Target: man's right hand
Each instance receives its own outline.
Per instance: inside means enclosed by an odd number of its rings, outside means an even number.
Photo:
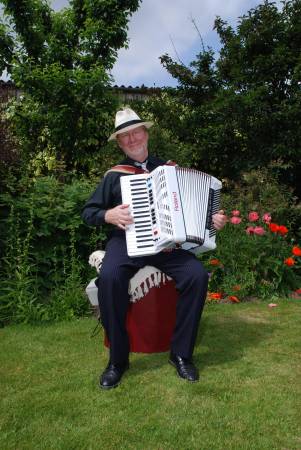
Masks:
[[[108,223],[115,225],[120,228],[120,229],[125,230],[127,225],[133,224],[133,220],[130,214],[129,207],[129,205],[123,204],[115,207],[106,211],[105,216],[105,222]]]

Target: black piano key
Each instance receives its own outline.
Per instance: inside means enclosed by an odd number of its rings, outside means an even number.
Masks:
[[[139,229],[142,228],[146,230],[144,231],[147,231],[152,230],[151,226],[141,225],[135,225],[134,227],[135,229]]]
[[[151,237],[147,239],[137,239],[137,243],[149,242],[152,241],[153,243],[153,238]]]
[[[139,202],[135,204],[133,204],[132,209],[138,209],[141,207],[136,205],[148,205],[148,202]]]

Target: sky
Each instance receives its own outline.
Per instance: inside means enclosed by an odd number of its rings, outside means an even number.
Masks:
[[[134,87],[144,85],[150,87],[175,86],[175,81],[161,65],[158,58],[166,52],[174,59],[178,58],[187,65],[193,60],[201,48],[200,32],[205,47],[211,47],[214,51],[218,52],[220,45],[217,34],[213,29],[215,17],[219,16],[235,28],[238,23],[239,17],[245,14],[252,8],[262,3],[262,0],[143,0],[139,9],[131,18],[129,24],[129,48],[119,50],[118,59],[112,71],[114,84]],[[53,9],[58,10],[68,5],[68,0],[51,0]],[[197,26],[199,34],[192,23],[192,17]],[[281,1],[276,0],[276,4],[280,7]]]

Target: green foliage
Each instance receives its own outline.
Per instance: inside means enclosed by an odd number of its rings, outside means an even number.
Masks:
[[[20,218],[16,213],[13,204],[6,222],[7,231],[6,252],[2,260],[3,264],[2,271],[3,280],[0,285],[1,298],[0,313],[0,323],[6,323],[12,321],[20,321],[29,322],[33,317],[39,318],[38,311],[35,306],[36,302],[36,284],[32,269],[32,263],[30,255],[33,230],[33,205],[29,203],[28,217],[26,220],[26,231],[21,238],[20,227]]]
[[[211,49],[205,49],[201,40],[201,51],[188,67],[174,61],[167,55],[162,55],[161,62],[171,75],[178,81],[177,100],[173,99],[175,93],[166,93],[159,101],[149,102],[150,109],[163,129],[167,129],[184,144],[191,145],[189,160],[197,167],[217,176],[238,179],[242,170],[248,171],[254,168],[267,166],[271,161],[277,161],[284,182],[292,186],[300,197],[301,189],[299,178],[301,155],[301,118],[300,111],[301,91],[300,86],[301,4],[300,0],[293,0],[284,3],[282,9],[278,9],[273,2],[266,1],[240,18],[236,30],[218,17],[215,22],[215,27],[221,42],[220,55],[215,59]],[[185,108],[185,121],[182,113]]]
[[[2,262],[0,288],[1,296],[0,319],[2,323],[66,319],[85,314],[88,308],[87,300],[84,294],[84,287],[92,276],[88,263],[88,255],[98,247],[105,238],[104,234],[83,224],[80,216],[81,208],[93,189],[95,182],[82,179],[74,180],[68,184],[63,184],[53,177],[41,177],[31,183],[25,180],[19,184],[19,192],[8,193],[1,195],[1,234]]]
[[[277,168],[274,166],[248,172],[242,172],[239,180],[235,182],[227,179],[224,180],[223,197],[223,206],[228,212],[236,208],[246,215],[248,211],[257,210],[261,216],[268,211],[272,216],[274,221],[284,223],[290,224],[290,228],[297,237],[301,231],[301,205],[297,198],[292,192],[292,188],[288,188],[285,184],[279,182],[278,175],[275,173]]]
[[[54,168],[59,172],[65,168],[81,172],[86,171],[89,158],[105,143],[112,125],[113,112],[116,108],[116,100],[108,89],[112,78],[107,74],[115,62],[118,50],[126,45],[127,19],[139,7],[139,0],[129,0],[122,2],[115,0],[79,0],[70,1],[69,7],[55,13],[44,0],[24,0],[20,1],[0,0],[4,7],[5,19],[0,25],[0,58],[2,62],[0,70],[7,70],[15,84],[22,92],[22,96],[11,102],[7,115],[12,124],[13,131],[22,149],[22,155],[29,163],[33,157],[44,163],[32,168],[35,173],[50,174]]]

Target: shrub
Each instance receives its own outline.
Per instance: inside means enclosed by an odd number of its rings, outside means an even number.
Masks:
[[[54,320],[82,315],[87,309],[87,301],[84,295],[84,287],[92,275],[88,263],[88,255],[100,245],[105,237],[104,233],[86,226],[80,216],[82,206],[94,188],[94,182],[84,179],[73,180],[70,184],[64,184],[52,177],[41,177],[33,182],[23,181],[18,184],[18,191],[7,192],[1,196],[1,245],[3,250],[0,288],[1,296],[0,319],[2,323],[26,321]]]
[[[274,221],[290,224],[290,228],[297,236],[300,231],[301,221],[301,204],[290,188],[278,181],[277,163],[265,168],[255,169],[251,171],[242,173],[239,182],[235,182],[228,180],[224,180],[223,199],[223,207],[229,211],[236,208],[240,210],[242,214],[247,214],[248,211],[253,210],[258,211],[261,216],[267,211],[271,213]]]
[[[209,297],[218,299],[227,297],[234,302],[253,296],[264,298],[274,295],[287,295],[301,286],[301,250],[292,237],[289,230],[286,226],[271,222],[272,218],[268,212],[261,217],[256,211],[252,211],[247,215],[241,215],[240,211],[236,209],[230,213],[229,222],[223,230],[217,235],[217,247],[214,254],[205,254],[201,257],[211,275],[209,284],[211,293]],[[213,291],[216,295],[212,296]]]

